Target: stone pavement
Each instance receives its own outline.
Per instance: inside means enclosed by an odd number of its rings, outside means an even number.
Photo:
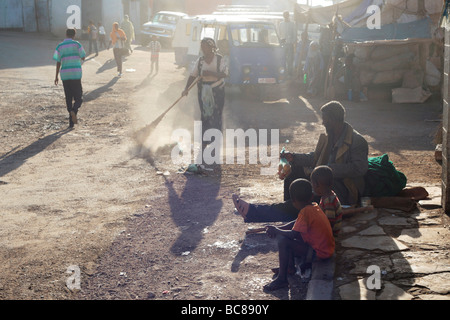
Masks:
[[[429,199],[420,201],[417,208],[410,212],[379,208],[372,211],[344,218],[342,231],[337,242],[335,257],[324,263],[315,263],[308,287],[307,300],[419,300],[450,300],[450,222],[450,218],[441,209],[441,186],[423,186],[429,192]]]

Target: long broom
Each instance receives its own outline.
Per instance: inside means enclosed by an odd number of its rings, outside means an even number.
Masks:
[[[157,118],[149,124],[138,130],[134,135],[135,140],[139,142],[143,142],[147,137],[151,135],[151,134],[165,116],[184,96],[182,95],[169,107]],[[197,77],[191,85],[187,88],[187,92],[189,92],[200,79],[200,77]]]

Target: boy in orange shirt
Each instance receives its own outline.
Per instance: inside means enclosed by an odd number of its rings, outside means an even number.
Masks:
[[[325,259],[329,258],[333,255],[335,247],[335,242],[329,220],[316,202],[312,202],[313,196],[311,183],[305,179],[297,179],[291,183],[289,190],[293,204],[299,211],[297,219],[281,227],[269,226],[266,228],[266,232],[270,238],[276,238],[278,243],[279,255],[279,270],[278,274],[274,280],[263,288],[266,290],[271,291],[286,287],[289,285],[287,277],[288,271],[288,267],[293,264],[294,257],[304,257],[308,252],[310,246],[318,259]]]

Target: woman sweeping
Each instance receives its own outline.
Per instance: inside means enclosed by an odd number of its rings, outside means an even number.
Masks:
[[[186,87],[182,94],[185,97],[188,93],[188,89],[195,80],[200,77],[198,84],[198,99],[201,113],[201,117],[203,132],[212,128],[222,130],[222,115],[225,99],[225,79],[228,75],[228,65],[225,59],[216,52],[217,47],[213,39],[209,38],[204,38],[201,42],[201,48],[203,55],[197,61],[188,79]]]

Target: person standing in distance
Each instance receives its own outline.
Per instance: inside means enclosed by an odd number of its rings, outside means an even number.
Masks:
[[[279,24],[279,33],[281,42],[285,48],[286,71],[289,76],[293,76],[293,66],[294,58],[295,46],[297,42],[297,33],[296,26],[294,22],[290,20],[290,14],[288,10],[283,13],[284,20]]]
[[[86,53],[82,45],[78,41],[74,40],[76,33],[76,29],[66,29],[66,39],[57,46],[54,53],[53,58],[57,63],[56,66],[56,74],[54,82],[57,86],[59,81],[59,75],[63,83],[67,109],[69,113],[69,127],[72,128],[78,123],[77,116],[78,111],[82,104],[82,94],[83,94],[81,81],[82,77],[82,63],[85,59]]]

